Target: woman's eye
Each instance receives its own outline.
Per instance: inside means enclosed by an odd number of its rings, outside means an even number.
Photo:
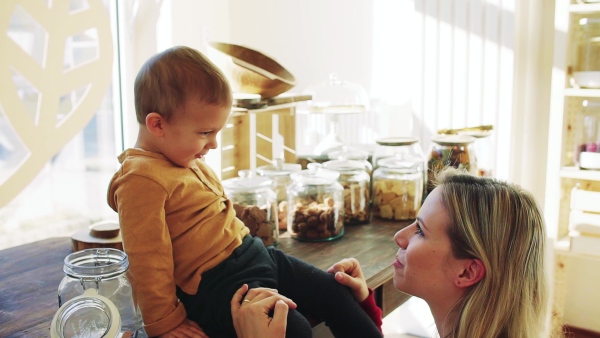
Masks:
[[[419,224],[417,222],[416,227],[415,235],[416,234],[423,236],[424,234]]]

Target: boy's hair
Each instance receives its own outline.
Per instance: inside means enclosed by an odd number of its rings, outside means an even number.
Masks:
[[[135,80],[134,88],[135,106],[138,123],[144,125],[146,117],[149,113],[154,112],[158,113],[168,120],[172,117],[173,112],[184,104],[188,98],[195,97],[202,103],[226,106],[232,104],[232,95],[230,86],[224,74],[205,56],[193,48],[182,46],[176,46],[159,53],[147,60],[141,68]]]

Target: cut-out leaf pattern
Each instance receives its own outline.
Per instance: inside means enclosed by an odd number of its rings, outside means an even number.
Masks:
[[[97,111],[109,88],[112,76],[113,50],[109,12],[102,0],[58,0],[47,2],[48,6],[40,6],[40,1],[20,0],[1,0],[0,5],[0,27],[4,27],[0,35],[0,117],[0,208],[13,199],[39,172],[52,157],[79,132],[83,129]]]

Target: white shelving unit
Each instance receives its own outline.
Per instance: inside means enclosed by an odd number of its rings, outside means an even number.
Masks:
[[[582,170],[574,166],[575,139],[578,132],[576,121],[584,100],[593,100],[600,101],[600,89],[586,89],[573,87],[570,77],[570,71],[574,68],[578,23],[579,19],[586,17],[600,17],[600,4],[572,0],[556,0],[555,17],[555,38],[549,135],[545,208],[545,216],[550,237],[554,240],[554,255],[555,259],[554,272],[555,281],[554,286],[556,310],[561,314],[564,324],[600,333],[600,290],[597,286],[600,279],[600,256],[584,255],[571,251],[568,234],[571,190],[576,186],[589,191],[600,191],[600,171]]]

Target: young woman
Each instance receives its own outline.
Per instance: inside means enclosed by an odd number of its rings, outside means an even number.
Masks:
[[[545,248],[545,227],[542,215],[534,199],[529,193],[514,185],[492,179],[475,177],[453,169],[447,169],[438,174],[436,187],[426,199],[415,222],[396,233],[394,239],[399,248],[394,263],[394,284],[397,289],[425,300],[430,307],[440,337],[539,337],[560,336],[559,330],[550,330],[547,319],[549,312],[549,294],[544,264]],[[267,314],[276,305],[275,312],[284,310],[293,303],[275,294],[261,294],[262,301],[255,304],[239,304],[244,290],[239,290],[232,302],[232,313],[239,337],[280,337],[285,324]],[[344,259],[329,269],[340,283],[349,286],[359,301],[369,293],[358,262],[354,259]]]

